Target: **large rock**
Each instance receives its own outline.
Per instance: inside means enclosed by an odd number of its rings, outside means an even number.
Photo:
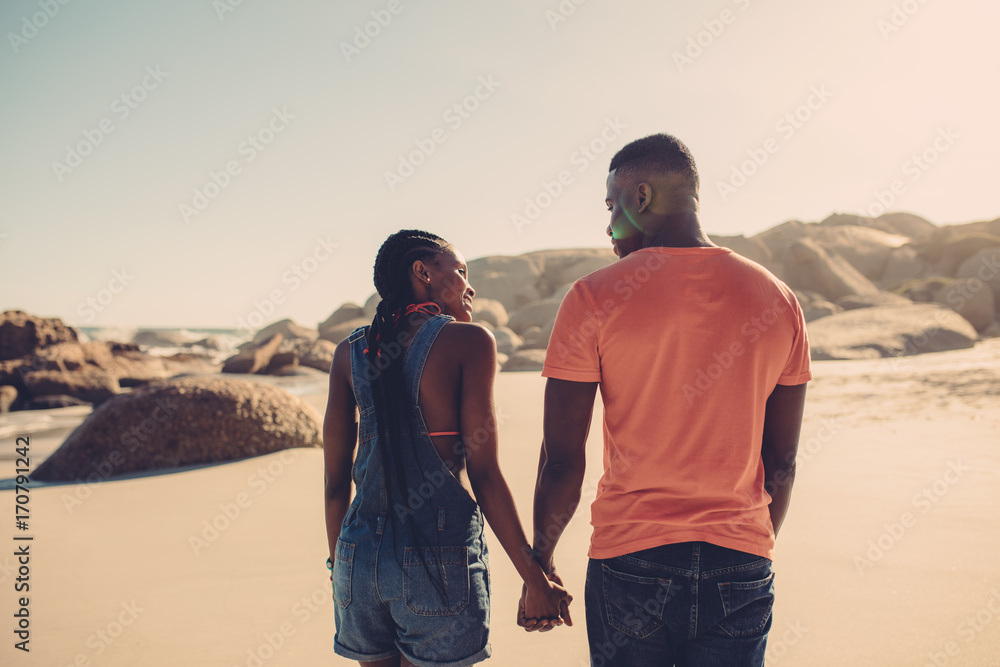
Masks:
[[[16,401],[19,393],[16,387],[9,385],[0,385],[0,415],[9,412]]]
[[[362,317],[368,320],[369,322],[373,320],[380,302],[381,302],[381,298],[377,292],[369,296],[363,307],[364,312]]]
[[[485,298],[481,298],[477,295],[473,302],[472,322],[487,323],[491,328],[505,327],[508,322],[508,314],[502,303],[496,300]]]
[[[80,338],[76,330],[66,325],[58,318],[48,318],[35,316],[19,310],[9,310],[0,314],[0,361],[20,358],[32,354],[37,349],[63,342],[78,342]]]
[[[802,307],[804,318],[807,323],[817,319],[835,314],[842,311],[840,307],[830,302],[823,300],[811,301],[809,304]]]
[[[930,234],[938,228],[935,224],[915,214],[903,212],[890,212],[877,217],[873,223],[876,228],[894,234],[899,234],[914,239]]]
[[[101,403],[119,393],[120,387],[117,378],[106,370],[95,368],[83,368],[72,371],[52,370],[38,370],[24,373],[23,379],[27,395],[32,399],[48,395],[68,395],[96,405]]]
[[[811,290],[822,294],[826,299],[835,302],[846,295],[874,293],[879,289],[841,256],[824,248],[810,239],[801,239],[790,247],[785,257],[784,276],[785,281],[794,288]]]
[[[808,324],[808,333],[813,359],[856,359],[901,356],[973,347],[978,335],[969,322],[950,309],[937,304],[916,304],[909,306],[867,308],[847,311],[816,320]]]
[[[891,251],[888,256],[884,270],[878,284],[888,290],[894,290],[904,284],[927,275],[930,269],[930,263],[920,255],[912,245],[905,245]]]
[[[477,298],[485,298],[499,301],[507,311],[511,312],[528,303],[538,300],[541,296],[538,286],[540,272],[537,261],[524,257],[490,256],[468,261],[470,283],[476,292]]]
[[[955,279],[935,292],[933,296],[934,301],[950,307],[972,324],[976,331],[981,333],[990,328],[996,318],[996,311],[993,292],[990,286],[977,278],[967,278],[965,279]]]
[[[494,329],[493,334],[495,338],[498,353],[506,355],[509,355],[520,347],[524,341],[517,333],[507,327],[502,326]]]
[[[337,349],[337,344],[329,341],[320,339],[312,342],[307,349],[298,350],[299,364],[322,371],[330,372],[330,367],[333,366],[333,354]]]
[[[812,226],[797,220],[791,220],[761,232],[752,237],[751,240],[763,243],[771,253],[773,264],[778,268],[783,268],[784,259],[787,252],[792,245],[801,239],[808,236]]]
[[[502,367],[502,371],[506,372],[515,371],[540,371],[543,367],[545,356],[545,350],[537,349],[519,350],[510,355]]]
[[[809,238],[826,249],[837,253],[869,280],[876,282],[881,278],[890,255],[893,250],[907,243],[909,239],[903,236],[891,234],[877,229],[855,225],[836,225],[817,228],[811,233]]]
[[[348,302],[339,307],[325,320],[318,327],[320,336],[326,330],[348,321],[367,317],[364,307],[353,303]],[[372,312],[372,316],[367,318],[369,321],[375,316]]]
[[[530,327],[535,326],[542,328],[554,320],[562,300],[553,298],[540,300],[529,304],[511,313],[507,326],[522,337]]]
[[[302,326],[287,318],[282,320],[269,324],[257,332],[252,339],[254,345],[259,346],[272,338],[275,334],[280,333],[285,341],[300,339],[315,340],[318,336],[317,330]]]
[[[33,474],[34,478],[46,481],[85,480],[96,474],[96,481],[123,474],[183,466],[233,461],[295,447],[321,447],[319,416],[304,401],[276,387],[242,379],[216,376],[188,376],[145,386],[106,402],[93,412]]]
[[[982,249],[964,261],[956,271],[956,277],[962,279],[978,279],[990,287],[994,296],[996,312],[1000,313],[1000,246]]]
[[[909,299],[894,293],[882,291],[874,293],[864,294],[849,295],[838,300],[836,305],[843,310],[853,310],[862,308],[879,307],[904,306],[911,305],[913,302]]]
[[[325,340],[336,344],[340,342],[358,327],[369,325],[372,323],[372,319],[366,318],[357,318],[337,324],[322,331],[321,336],[321,340]]]
[[[576,280],[590,273],[618,261],[609,244],[608,248],[565,249],[537,251],[520,256],[532,262],[537,269],[539,275],[536,285],[540,297],[548,297],[558,287]]]
[[[919,253],[932,264],[934,273],[938,275],[955,276],[959,267],[971,257],[985,249],[1000,246],[1000,236],[989,233],[976,231],[972,232],[965,232],[948,228],[940,228],[937,232],[915,244]]]
[[[774,257],[769,247],[759,237],[747,238],[742,235],[730,236],[716,235],[710,235],[710,240],[720,246],[732,249],[736,253],[768,268],[772,265]]]
[[[256,348],[248,349],[225,360],[221,373],[257,373],[265,370],[284,339],[281,333],[276,333],[268,341]]]

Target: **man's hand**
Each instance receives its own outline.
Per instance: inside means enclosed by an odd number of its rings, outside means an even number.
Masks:
[[[534,608],[533,600],[529,600],[532,596],[526,585],[522,586],[522,595],[518,605],[517,624],[529,631],[547,632],[555,627],[564,623],[569,626],[573,625],[569,610],[569,606],[573,598],[565,589],[558,574],[554,570],[546,576],[552,585],[545,596],[554,609],[558,610],[558,616],[542,617],[528,616],[526,611],[529,607]]]

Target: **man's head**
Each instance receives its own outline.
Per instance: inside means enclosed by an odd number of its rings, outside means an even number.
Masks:
[[[688,148],[675,137],[665,134],[654,134],[632,142],[621,149],[612,159],[609,168],[606,203],[612,214],[607,231],[620,258],[643,246],[643,237],[652,238],[658,234],[667,217],[697,211],[699,179],[695,162]]]

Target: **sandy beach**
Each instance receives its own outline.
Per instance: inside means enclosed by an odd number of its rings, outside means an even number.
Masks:
[[[1000,450],[1000,339],[965,350],[896,359],[816,362],[802,431],[798,474],[791,509],[776,545],[776,602],[767,665],[1000,665]],[[299,448],[239,462],[92,484],[32,485],[29,531],[15,531],[11,517],[0,565],[0,615],[5,619],[0,661],[10,665],[235,666],[348,665],[332,651],[334,624],[328,577],[322,503],[322,452]],[[557,549],[557,565],[574,596],[575,627],[528,635],[513,624],[520,582],[491,533],[493,666],[587,665],[583,590],[590,508],[578,512]],[[502,464],[524,519],[528,520],[540,437],[543,378],[533,373],[501,373],[497,382]],[[13,515],[13,438],[29,434],[34,469],[90,410],[77,407],[0,416],[3,506]],[[30,535],[30,654],[14,650],[15,532]],[[325,373],[305,378],[260,378],[291,387],[322,414],[325,404]],[[585,499],[593,498],[600,467],[600,403],[589,440]]]

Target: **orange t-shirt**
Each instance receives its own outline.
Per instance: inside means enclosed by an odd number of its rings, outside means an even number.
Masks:
[[[765,490],[761,449],[766,401],[776,384],[797,385],[812,379],[805,320],[793,292],[766,269],[724,247],[678,248],[646,247],[575,282],[560,306],[548,346],[542,376],[572,381],[599,382],[604,406],[604,469],[592,507],[591,558],[602,559],[670,543],[702,541],[774,559],[774,534],[768,510],[770,496]]]

